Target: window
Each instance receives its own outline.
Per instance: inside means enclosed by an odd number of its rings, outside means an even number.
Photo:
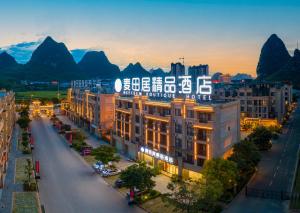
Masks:
[[[132,107],[132,103],[130,102],[129,101],[127,105],[130,110]]]
[[[181,116],[181,109],[175,109],[175,116]]]
[[[137,102],[135,105],[135,109],[139,109],[139,104]]]
[[[129,132],[129,124],[125,124],[125,132]]]
[[[166,132],[167,127],[166,129],[166,123],[162,122],[160,126],[160,131],[162,132]]]
[[[204,144],[197,144],[197,154],[199,155],[206,156],[206,145]]]
[[[145,131],[149,131],[147,133],[147,140],[148,140],[152,141],[153,139],[153,132],[148,130]]]
[[[160,144],[165,145],[167,144],[166,135],[162,135],[161,133],[160,138]]]
[[[206,141],[207,139],[207,134],[206,130],[202,129],[199,129],[197,133],[197,140]]]
[[[136,143],[139,143],[139,137],[136,137],[135,139]]]
[[[193,129],[192,125],[187,125],[187,130],[186,128],[187,134],[187,136],[193,136],[194,134],[194,127]]]
[[[194,111],[192,110],[187,110],[187,117],[189,118],[193,118],[194,116]]]
[[[138,123],[140,122],[140,116],[136,115],[135,118],[135,122]]]
[[[192,155],[188,154],[186,156],[186,162],[190,164],[194,164],[194,159]]]
[[[163,112],[163,116],[171,115],[170,114],[170,110],[168,109],[164,109]]]
[[[153,122],[154,121],[150,120],[148,122],[148,128],[152,129],[153,127]]]
[[[240,92],[239,95],[240,96],[244,96],[244,92]]]
[[[192,151],[193,149],[193,141],[189,140],[187,140],[187,150]]]
[[[160,147],[160,153],[165,154],[167,153],[167,151],[164,147]]]
[[[182,125],[180,124],[175,123],[175,133],[177,133],[181,134],[182,132]]]
[[[129,135],[127,134],[125,134],[125,140],[129,141]]]
[[[140,133],[140,128],[136,126],[135,129],[135,133],[138,134]]]
[[[176,144],[175,145],[176,147],[181,148],[182,146],[182,139],[180,138],[176,138],[175,141]]]
[[[201,166],[201,168],[204,164],[205,160],[201,158],[197,158],[197,166]]]
[[[211,121],[211,114],[209,113],[198,113],[198,118],[200,123],[208,123],[206,122]]]

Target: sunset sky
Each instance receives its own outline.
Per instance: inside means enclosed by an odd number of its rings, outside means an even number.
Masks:
[[[196,1],[162,0],[112,0],[108,1],[94,0],[45,0],[35,1],[31,0],[23,1],[10,0],[1,2],[0,11],[0,47],[27,41],[34,41],[42,39],[48,35],[52,36],[55,40],[64,42],[69,49],[84,48],[103,50],[113,64],[117,64],[122,68],[129,63],[141,62],[146,68],[159,67],[169,70],[170,62],[175,62],[184,55],[186,65],[209,64],[212,72],[220,71],[226,73],[246,72],[254,76],[261,46],[272,33],[276,33],[285,43],[291,53],[296,47],[297,40],[300,40],[300,1],[277,0],[200,0]]]

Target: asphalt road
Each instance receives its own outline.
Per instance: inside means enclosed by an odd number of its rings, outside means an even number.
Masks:
[[[279,140],[275,141],[271,150],[267,152],[262,154],[263,157],[259,166],[259,169],[255,177],[248,185],[250,187],[261,188],[269,190],[278,191],[285,191],[290,192],[291,190],[294,172],[297,156],[297,152],[299,147],[300,131],[300,109],[297,108],[287,127],[287,132],[279,138]]]
[[[274,142],[271,150],[262,154],[261,162],[259,163],[258,170],[253,179],[249,182],[248,187],[273,191],[281,191],[290,192],[292,189],[292,183],[296,164],[298,148],[299,148],[300,130],[300,111],[299,106],[293,114],[287,127],[287,131],[276,141]],[[238,213],[238,212],[249,213],[255,212],[274,213],[288,212],[287,201],[282,202],[278,200],[272,200],[249,197],[245,197],[244,192],[242,192],[231,204],[228,209],[223,212]]]
[[[136,207],[129,207],[124,197],[106,183],[99,175],[95,174],[92,169],[81,159],[79,155],[69,148],[67,144],[62,139],[55,131],[47,118],[40,118],[32,121],[31,125],[32,129],[32,133],[35,140],[34,158],[40,160],[40,170],[41,178],[39,182],[40,198],[41,202],[44,206],[47,213],[94,213],[109,212],[114,213],[133,212],[135,213],[144,211]]]

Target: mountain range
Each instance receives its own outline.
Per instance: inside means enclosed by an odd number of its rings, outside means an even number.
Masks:
[[[34,42],[30,43],[31,47],[38,46],[33,52],[29,61],[24,64],[20,64],[10,55],[2,49],[0,55],[0,87],[11,88],[19,84],[21,80],[38,81],[53,81],[51,80],[67,81],[75,79],[86,79],[97,78],[110,79],[120,77],[162,76],[168,74],[159,68],[155,69],[147,70],[138,62],[134,64],[130,63],[122,72],[117,65],[110,62],[103,51],[88,51],[84,49],[73,50],[73,56],[63,43],[57,42],[48,36],[43,42],[38,43]],[[300,51],[296,49],[293,56],[290,55],[284,43],[276,34],[272,34],[265,43],[262,48],[257,67],[257,75],[259,80],[282,81],[290,81],[296,88],[300,88]],[[28,43],[14,45],[14,48],[27,48]],[[73,60],[76,54],[77,61]]]
[[[265,43],[262,48],[257,67],[257,73],[258,79],[262,80],[277,81],[288,82],[292,83],[295,88],[300,88],[300,50],[296,49],[293,56],[290,55],[284,43],[276,34],[272,34]]]
[[[148,71],[138,62],[134,64],[130,63],[122,72],[117,65],[110,62],[103,51],[86,51],[79,49],[71,53],[79,56],[83,53],[84,54],[80,61],[77,64],[73,56],[67,48],[64,43],[57,42],[48,36],[43,42],[41,42],[33,52],[29,61],[24,64],[18,64],[14,58],[5,51],[0,54],[0,72],[1,76],[0,83],[0,87],[10,87],[14,81],[14,85],[22,80],[37,81],[53,81],[51,80],[67,81],[75,79],[86,79],[97,78],[110,79],[123,76],[134,77],[149,76],[164,72],[162,69],[159,69]]]

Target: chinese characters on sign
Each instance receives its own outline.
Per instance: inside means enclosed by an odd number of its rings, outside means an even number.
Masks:
[[[211,76],[200,76],[196,78],[194,82],[191,76],[178,76],[177,78],[174,76],[159,77],[125,78],[123,80],[117,79],[115,83],[115,91],[123,94],[124,95],[146,95],[150,97],[167,98],[175,98],[178,96],[185,98],[201,100],[211,100],[212,87],[211,82]]]
[[[169,163],[172,164],[174,163],[174,159],[171,157],[158,152],[152,150],[144,147],[141,147],[140,150],[140,152],[144,153],[157,159],[160,159],[161,160]]]

